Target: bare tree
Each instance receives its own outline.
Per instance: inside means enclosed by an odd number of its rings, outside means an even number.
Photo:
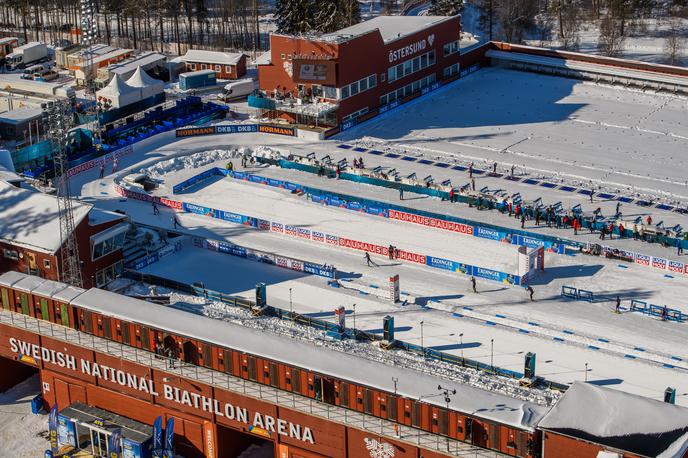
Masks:
[[[600,32],[598,42],[599,50],[605,55],[611,57],[615,57],[620,55],[624,44],[625,38],[622,33],[623,21],[619,19],[614,18],[611,14],[607,14],[600,22]]]
[[[670,18],[668,22],[668,27],[664,47],[668,62],[671,65],[677,65],[681,59],[684,49],[686,39],[684,30],[682,28],[680,19],[674,18]]]
[[[580,32],[583,19],[579,1],[577,0],[558,0],[557,9],[557,16],[559,28],[559,40],[563,49],[572,50],[577,49],[580,43]]]

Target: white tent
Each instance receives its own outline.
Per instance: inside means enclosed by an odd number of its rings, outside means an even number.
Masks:
[[[126,82],[126,84],[134,88],[139,88],[141,95],[141,99],[145,99],[161,93],[164,91],[164,84],[163,82],[152,77],[140,66],[139,66],[131,77]]]
[[[124,82],[119,75],[115,74],[115,75],[107,86],[96,92],[97,97],[104,97],[111,100],[111,106],[114,108],[121,108],[141,100],[141,92],[139,88],[133,88]]]

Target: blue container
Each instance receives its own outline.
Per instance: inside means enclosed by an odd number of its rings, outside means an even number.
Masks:
[[[31,400],[31,410],[33,414],[39,414],[43,408],[44,401],[43,398],[42,394],[40,394],[36,396]]]
[[[217,84],[216,78],[216,74],[214,70],[204,70],[200,71],[183,73],[179,75],[179,86],[181,90],[187,90],[196,88],[200,88],[208,86],[213,86]]]

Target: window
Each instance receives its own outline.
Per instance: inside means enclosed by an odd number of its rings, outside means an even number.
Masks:
[[[18,251],[14,250],[6,249],[3,250],[4,257],[8,259],[15,260],[15,261],[19,259],[19,256]]]
[[[435,51],[433,50],[428,53],[428,65],[434,65],[435,63]]]
[[[377,75],[373,74],[350,84],[341,88],[342,94],[342,99],[352,96],[372,88],[376,86]]]
[[[96,287],[100,287],[106,285],[112,281],[123,272],[123,261],[118,261],[118,262],[97,272],[95,276]]]
[[[322,86],[322,96],[327,99],[337,99],[337,89],[333,87],[327,86]]]
[[[121,223],[91,237],[91,248],[92,260],[98,259],[119,249],[121,249],[124,243],[126,233],[129,227],[128,223]]]
[[[312,85],[311,90],[313,97],[322,97],[323,93],[323,91],[322,86],[318,85]]]
[[[377,81],[377,76],[378,75],[374,74],[368,77],[368,86],[369,88],[373,88],[376,87]]]
[[[286,54],[282,53],[281,52],[280,57],[283,61],[285,59],[285,55]]]
[[[413,70],[411,71],[415,72],[419,70],[420,68],[420,57],[417,57],[413,59]]]
[[[387,99],[387,95],[383,95],[385,96],[380,97],[380,105],[386,105],[388,103]]]
[[[196,64],[194,63],[192,63],[189,65],[191,70],[196,70]]]
[[[359,90],[359,88],[358,81],[353,83],[350,86],[350,92],[351,96],[358,94]]]
[[[391,82],[426,68],[435,63],[434,51],[429,52],[415,57],[392,67],[388,68],[388,82]]]
[[[231,71],[231,67],[230,65],[226,65],[225,68],[226,73],[231,73],[232,69]]]
[[[207,69],[207,65],[205,64],[201,64],[201,70],[205,70]]]
[[[367,78],[365,78],[359,81],[359,91],[362,92],[368,89],[368,83]]]
[[[348,98],[350,94],[349,91],[349,86],[344,86],[341,90],[342,95],[342,99]]]
[[[446,78],[450,77],[459,73],[459,64],[457,63],[450,66],[444,68],[443,73],[444,78]]]
[[[51,267],[51,263],[49,259],[45,259],[43,260],[44,268],[46,269],[50,269]]]
[[[388,70],[388,81],[391,82],[395,80],[396,78],[396,67],[390,67]]]
[[[458,41],[453,41],[448,43],[443,46],[443,54],[445,57],[449,55],[453,54],[459,51],[459,41],[457,40]]]
[[[215,65],[215,70],[216,72],[220,72],[222,71],[221,69],[221,65],[217,64],[219,65]]]
[[[385,73],[381,73],[380,76],[380,80],[381,82],[385,82],[386,75]]]

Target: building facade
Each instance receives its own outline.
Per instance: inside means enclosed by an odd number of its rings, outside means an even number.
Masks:
[[[187,72],[192,72],[204,70],[215,70],[217,79],[237,79],[243,77],[246,73],[246,55],[241,53],[229,53],[213,51],[197,50],[190,50],[181,58],[185,63]]]
[[[456,77],[459,72],[460,17],[410,17],[386,16],[372,19],[336,32],[315,37],[298,37],[272,34],[270,38],[270,54],[258,60],[260,89],[267,100],[254,102],[254,107],[265,109],[289,121],[306,124],[331,126],[364,116],[380,107],[416,94],[438,81]]]

